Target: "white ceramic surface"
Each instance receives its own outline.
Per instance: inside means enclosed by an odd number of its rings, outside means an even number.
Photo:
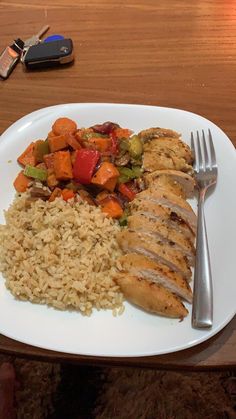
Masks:
[[[13,124],[0,138],[0,176],[1,182],[0,223],[4,223],[3,210],[9,206],[14,196],[13,181],[19,169],[15,159],[33,139],[45,138],[56,118],[66,116],[75,120],[79,126],[86,127],[109,120],[138,132],[143,129],[155,126],[170,128],[182,133],[183,140],[189,143],[190,132],[199,129],[211,129],[214,141],[219,169],[218,183],[213,193],[209,195],[205,207],[211,257],[214,288],[214,324],[211,330],[195,330],[191,328],[191,308],[188,304],[190,315],[182,322],[148,314],[126,303],[126,309],[123,315],[115,318],[110,311],[95,312],[91,317],[87,318],[76,312],[62,312],[48,307],[15,300],[4,286],[4,280],[0,276],[0,333],[9,337],[34,346],[76,354],[106,356],[142,356],[169,353],[193,346],[208,339],[219,331],[231,320],[235,313],[236,282],[235,277],[236,265],[235,261],[236,221],[236,160],[234,147],[224,132],[214,124],[201,116],[181,110],[167,108],[136,105],[108,104],[65,104],[39,110],[28,115]],[[196,202],[192,202],[194,208],[196,209]]]

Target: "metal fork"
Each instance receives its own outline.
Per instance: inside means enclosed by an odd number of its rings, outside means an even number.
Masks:
[[[191,136],[191,146],[194,157],[194,162],[193,166],[197,185],[199,191],[198,206],[198,218],[196,242],[196,255],[194,277],[193,306],[192,315],[192,326],[195,328],[208,328],[212,327],[213,321],[213,293],[211,269],[206,226],[204,212],[204,202],[207,189],[217,183],[217,168],[216,157],[212,139],[211,131],[209,129],[207,134],[208,141],[206,141],[206,135],[202,129],[201,141],[198,130],[195,137],[192,131]]]

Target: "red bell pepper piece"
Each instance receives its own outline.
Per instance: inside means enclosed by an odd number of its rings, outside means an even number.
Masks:
[[[127,198],[128,198],[129,201],[131,201],[135,198],[136,194],[133,190],[124,183],[120,184],[118,188],[119,192]]]
[[[81,149],[76,151],[76,156],[73,168],[73,176],[75,180],[82,184],[90,184],[93,175],[97,164],[99,160],[101,155],[99,151],[88,149]]]

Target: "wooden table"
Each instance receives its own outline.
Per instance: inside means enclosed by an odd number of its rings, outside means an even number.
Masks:
[[[88,2],[80,0],[31,0],[30,4],[23,0],[3,0],[0,5],[0,41],[2,49],[18,36],[25,39],[35,33],[46,23],[51,24],[50,34],[60,33],[73,39],[75,51],[75,61],[73,66],[56,70],[36,72],[25,72],[20,63],[8,80],[1,83],[0,108],[1,132],[22,116],[42,107],[69,102],[101,102],[136,103],[180,108],[203,115],[221,127],[236,146],[236,104],[234,99],[236,95],[236,6],[234,1],[206,0],[191,2],[184,0],[174,0],[170,2],[163,0],[92,0]],[[56,353],[28,346],[0,336],[0,351],[17,355],[34,357],[48,360],[98,364],[142,366],[164,368],[236,368],[236,318],[227,327],[216,336],[199,346],[170,355],[142,358],[125,359],[93,358]]]

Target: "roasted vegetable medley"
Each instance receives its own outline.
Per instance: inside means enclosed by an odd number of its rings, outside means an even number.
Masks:
[[[114,218],[119,219],[121,224],[125,223],[127,203],[135,198],[136,193],[142,190],[142,162],[143,144],[141,138],[128,129],[124,128],[113,122],[107,122],[87,128],[78,128],[76,123],[71,119],[64,117],[56,120],[46,139],[39,139],[31,143],[17,159],[18,163],[23,167],[13,183],[17,192],[21,193],[29,189],[32,199],[40,198],[51,201],[60,196],[66,201],[72,198],[82,199],[93,205],[100,205],[103,212]]]

